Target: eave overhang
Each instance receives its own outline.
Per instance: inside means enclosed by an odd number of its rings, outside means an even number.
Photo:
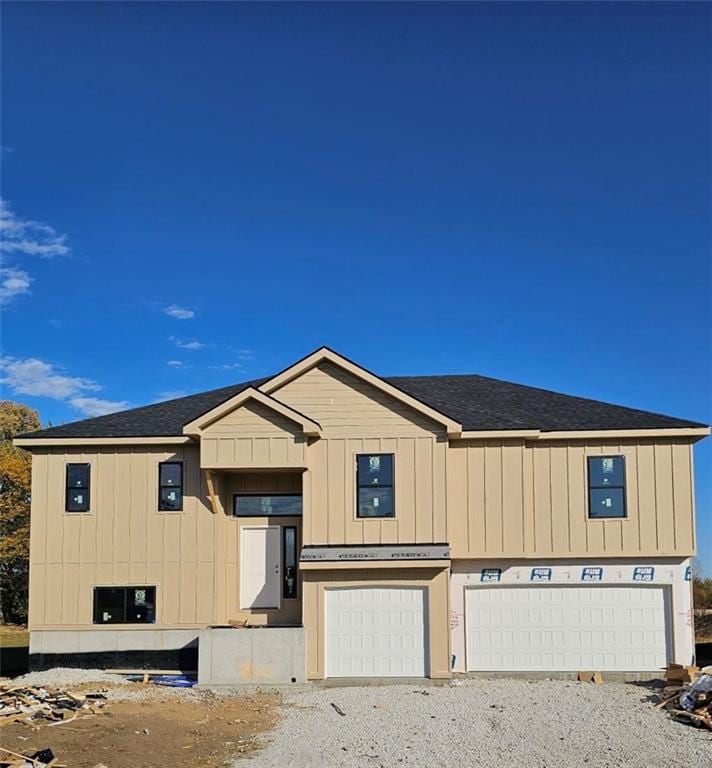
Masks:
[[[710,427],[691,427],[689,428],[658,428],[642,429],[578,430],[545,431],[536,429],[520,430],[474,430],[464,431],[456,438],[450,439],[465,440],[512,439],[529,441],[564,440],[612,439],[623,438],[629,439],[650,438],[685,438],[695,441],[710,435]]]

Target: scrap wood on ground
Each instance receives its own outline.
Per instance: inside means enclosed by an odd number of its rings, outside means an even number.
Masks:
[[[38,751],[31,755],[22,754],[0,747],[0,768],[67,768],[64,764],[57,761],[51,749],[46,749]]]
[[[666,680],[668,684],[663,690],[661,699],[656,707],[664,707],[675,720],[712,730],[712,667],[706,667],[701,670],[697,666],[670,664],[666,671]]]
[[[34,727],[42,723],[54,725],[70,722],[78,717],[94,716],[101,713],[106,703],[105,690],[77,693],[50,686],[41,687],[7,684],[0,684],[0,727],[13,722],[20,722]]]
[[[0,754],[0,768],[107,768],[219,768],[236,759],[250,755],[263,746],[262,737],[270,731],[277,719],[280,700],[276,695],[258,692],[242,694],[160,686],[152,684],[117,682],[102,678],[92,680],[71,670],[64,676],[56,671],[43,674],[38,673],[29,680],[16,680],[14,694],[28,688],[42,688],[54,699],[54,694],[85,696],[92,707],[100,701],[99,716],[86,716],[87,709],[67,710],[63,720],[32,718],[30,712],[24,713],[29,722],[6,717],[10,722],[0,728],[0,746],[13,754]],[[29,758],[47,750],[53,751],[55,762],[33,762]],[[0,701],[12,685],[0,680]],[[106,699],[89,699],[90,692],[105,693]]]

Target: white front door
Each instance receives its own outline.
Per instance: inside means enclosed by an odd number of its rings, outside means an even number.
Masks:
[[[240,526],[241,543],[240,550],[240,607],[244,609],[255,608],[280,608],[281,575],[280,526]]]
[[[359,587],[326,590],[326,677],[422,677],[426,675],[427,625],[425,590],[421,588]]]
[[[565,586],[551,585],[474,587],[466,591],[467,671],[654,671],[665,667],[670,657],[668,594],[664,586],[604,586],[598,585]]]

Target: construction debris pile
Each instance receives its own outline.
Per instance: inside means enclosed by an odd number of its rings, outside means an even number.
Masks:
[[[23,755],[0,747],[0,768],[67,768],[67,766],[58,762],[51,749],[46,749],[38,751],[31,755]]]
[[[105,691],[96,691],[79,693],[67,691],[52,687],[37,687],[7,684],[0,684],[0,727],[13,722],[19,722],[32,726],[38,726],[42,724],[57,725],[69,722],[79,717],[91,716],[101,714],[106,702]]]
[[[662,707],[669,711],[674,719],[699,727],[705,727],[712,730],[712,666],[701,669],[695,666],[686,666],[674,664],[670,664],[666,671],[666,680],[668,684],[663,691],[661,700],[657,706]]]

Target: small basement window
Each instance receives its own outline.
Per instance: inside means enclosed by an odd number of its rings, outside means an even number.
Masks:
[[[84,512],[89,511],[90,505],[90,463],[70,463],[66,465],[66,483],[65,510],[68,512]]]
[[[589,519],[609,518],[626,518],[625,490],[625,456],[611,456],[607,457],[589,456],[588,464]]]
[[[393,463],[394,459],[393,454],[368,454],[356,456],[357,483],[357,517],[394,517]]]
[[[138,624],[155,623],[155,586],[143,586],[139,587],[94,587],[94,624]]]
[[[159,511],[181,511],[183,507],[183,463],[179,461],[168,461],[159,464]]]
[[[244,517],[285,516],[302,516],[302,496],[298,494],[284,494],[266,495],[241,493],[234,495],[233,506],[233,516]]]

